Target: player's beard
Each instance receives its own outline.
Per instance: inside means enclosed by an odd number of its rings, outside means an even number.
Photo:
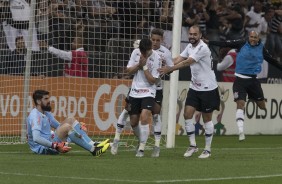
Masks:
[[[189,38],[189,42],[193,45],[196,45],[200,40],[201,39]]]
[[[43,111],[48,111],[49,113],[52,109],[51,105],[50,104],[49,102],[47,105],[43,105],[42,103],[41,107]]]

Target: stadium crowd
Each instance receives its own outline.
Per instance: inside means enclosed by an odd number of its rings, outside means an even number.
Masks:
[[[83,51],[88,58],[87,64],[88,77],[103,78],[127,78],[124,69],[130,57],[133,42],[138,39],[149,37],[152,28],[160,28],[164,30],[164,45],[170,50],[172,45],[173,0],[37,0],[34,20],[35,24],[32,37],[32,64],[31,75],[61,76],[65,74],[66,66],[71,61],[63,60],[49,52],[48,46],[64,51],[74,50],[72,43],[78,38],[82,41]],[[273,57],[282,63],[282,5],[281,0],[183,0],[181,51],[188,45],[188,28],[195,24],[199,25],[204,36],[209,40],[227,40],[242,39],[246,37],[249,31],[254,30],[259,33],[266,48]],[[23,75],[24,70],[19,70],[19,66],[24,68],[27,50],[28,30],[30,23],[31,0],[0,0],[0,18],[1,22],[0,35],[0,74]],[[218,47],[212,47],[214,61],[219,61],[223,58],[218,56]],[[186,73],[180,71],[180,80],[188,80]],[[221,73],[217,71],[217,79],[221,82]],[[75,71],[74,77],[86,77],[77,75]],[[73,67],[69,65],[68,69]]]

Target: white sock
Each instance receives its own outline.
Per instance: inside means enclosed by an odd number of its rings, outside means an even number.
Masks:
[[[213,125],[212,121],[208,121],[210,122],[205,123],[204,127],[205,125],[205,150],[211,151],[211,146],[214,130],[214,123]]]
[[[155,114],[154,116],[153,114],[153,124],[154,134],[155,142],[155,146],[158,147],[160,146],[161,134],[161,119],[159,114]]]
[[[195,125],[193,123],[193,119],[186,119],[185,122],[185,128],[190,142],[190,146],[196,146],[195,133]]]
[[[149,128],[149,124],[143,125],[142,126],[142,122],[139,126],[140,126],[140,143],[139,150],[144,150],[144,148],[148,139],[149,135],[149,130],[150,132]]]
[[[118,119],[116,130],[115,134],[115,138],[113,139],[117,140],[120,140],[120,136],[126,123],[126,119],[128,118],[128,111],[124,109],[120,115]]]
[[[240,109],[237,109],[236,114],[236,121],[238,128],[239,134],[244,132],[244,110]]]
[[[118,124],[125,125],[126,123],[126,121],[129,115],[127,110],[125,108],[120,115],[118,119]]]

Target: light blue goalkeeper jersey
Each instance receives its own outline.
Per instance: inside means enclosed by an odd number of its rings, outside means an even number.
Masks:
[[[27,140],[31,150],[36,153],[40,153],[40,152],[44,147],[44,146],[37,143],[33,140],[33,138],[32,131],[37,130],[40,132],[40,137],[50,141],[50,146],[52,145],[51,138],[51,127],[56,129],[60,124],[59,123],[50,112],[44,112],[44,114],[43,114],[35,108],[30,112],[30,113],[27,119]]]

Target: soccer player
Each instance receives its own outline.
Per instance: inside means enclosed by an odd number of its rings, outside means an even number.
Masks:
[[[134,75],[131,87],[129,94],[128,103],[128,112],[130,116],[130,122],[132,127],[135,134],[139,140],[139,146],[135,157],[144,157],[144,151],[145,147],[149,134],[149,124],[155,101],[154,99],[156,94],[156,83],[159,78],[159,74],[158,70],[161,66],[161,59],[157,52],[152,49],[152,41],[148,39],[142,39],[139,44],[139,48],[134,50],[131,55],[130,59],[127,66],[127,71],[129,75]],[[139,119],[141,123],[139,124]]]
[[[153,128],[155,141],[155,145],[151,156],[154,157],[159,157],[160,151],[161,132],[162,126],[161,128],[162,123],[161,121],[160,114],[163,96],[163,82],[160,80],[158,80],[156,86],[157,84],[157,89],[156,93],[155,102],[153,109]],[[161,44],[163,40],[163,34],[164,34],[163,30],[155,28],[151,32],[151,36],[152,46],[153,50],[157,52],[161,58],[162,65],[174,66],[173,65],[173,63],[171,53],[167,48],[161,45]],[[120,134],[121,134],[126,122],[126,120],[128,116],[127,104],[125,108],[118,118],[117,127],[115,135],[114,142],[111,148],[111,152],[113,155],[117,154],[118,147],[118,143],[120,139]],[[126,103],[128,99],[127,97],[126,101]]]
[[[108,139],[100,143],[92,141],[87,135],[85,131],[86,127],[81,126],[81,125],[77,120],[73,118],[69,118],[65,119],[62,123],[59,123],[54,117],[51,112],[50,100],[49,96],[49,92],[44,90],[36,90],[33,94],[33,99],[35,107],[30,113],[27,119],[27,140],[30,148],[32,152],[39,154],[46,154],[50,155],[69,152],[72,149],[66,143],[68,137],[72,142],[73,142],[91,153],[95,156],[99,156],[105,152],[109,146]],[[51,128],[55,129],[54,135],[51,134]]]
[[[279,62],[272,58],[268,52],[264,47],[263,43],[261,42],[260,37],[258,33],[254,31],[250,31],[248,36],[248,40],[239,40],[217,41],[208,41],[209,45],[214,45],[226,47],[237,48],[238,51],[236,59],[236,63],[235,74],[236,78],[233,84],[233,90],[234,100],[237,104],[236,117],[236,122],[238,127],[239,133],[239,141],[245,140],[244,127],[244,111],[247,94],[249,99],[254,100],[260,109],[266,110],[264,94],[260,83],[257,78],[257,74],[261,71],[261,66],[264,60],[282,70],[282,66]]]
[[[207,45],[201,40],[202,34],[198,25],[193,25],[189,30],[189,43],[185,49],[174,61],[175,66],[171,67],[163,67],[159,70],[161,75],[162,74],[168,73],[185,67],[190,66],[192,76],[189,89],[187,95],[184,112],[185,126],[186,131],[190,142],[190,145],[187,150],[184,154],[184,157],[191,157],[194,153],[198,151],[195,136],[195,126],[193,123],[193,116],[196,110],[202,112],[203,119],[205,132],[205,147],[203,151],[198,158],[209,158],[211,155],[211,146],[214,130],[214,125],[212,121],[212,114],[215,109],[219,111],[220,100],[216,78],[212,66],[211,52]]]

